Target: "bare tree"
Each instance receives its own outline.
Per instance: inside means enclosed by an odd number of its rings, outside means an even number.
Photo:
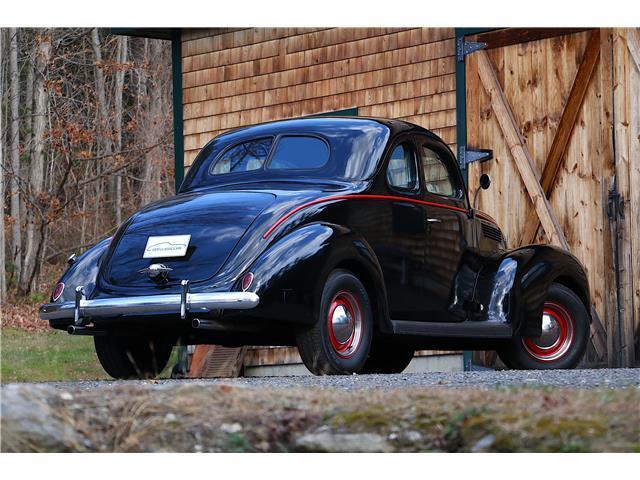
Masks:
[[[30,169],[30,202],[27,221],[24,263],[20,283],[20,290],[24,293],[31,291],[34,285],[36,276],[39,270],[39,265],[37,261],[46,226],[46,219],[42,216],[41,205],[41,194],[44,188],[45,162],[44,151],[45,129],[47,122],[48,91],[45,84],[47,69],[51,53],[51,42],[49,30],[45,30],[38,37],[36,41],[36,67],[34,87],[34,100],[35,104],[33,134],[33,153]]]
[[[147,96],[146,96],[148,112],[144,132],[146,145],[160,145],[166,126],[164,121],[162,103],[165,84],[162,74],[158,74],[153,78],[147,80]],[[162,168],[164,153],[161,147],[150,149],[147,153],[145,161],[144,181],[142,193],[142,200],[144,204],[157,200],[163,196],[161,185],[163,175]],[[153,42],[150,47],[150,53],[149,64],[158,63],[163,56],[162,45],[157,42]]]
[[[11,99],[11,131],[10,135],[11,155],[11,172],[16,173],[11,176],[9,191],[10,197],[10,212],[12,223],[11,227],[12,249],[10,257],[13,264],[14,274],[19,279],[21,268],[21,226],[20,203],[18,183],[20,168],[20,113],[19,109],[20,95],[20,78],[18,66],[18,30],[14,28],[9,29],[10,43],[10,63],[9,68]]]
[[[25,295],[50,283],[64,266],[64,256],[73,251],[78,253],[108,235],[129,215],[143,204],[172,193],[171,130],[170,59],[167,41],[118,37],[101,30],[86,28],[67,29],[17,29],[10,38],[5,30],[1,84],[2,100],[2,154],[3,198],[10,223],[3,232],[8,272],[20,265],[20,275],[11,277],[10,287],[16,286],[15,294]]]
[[[106,90],[106,83],[103,68],[103,61],[102,50],[98,28],[91,29],[91,39],[93,51],[95,59],[95,78],[96,92],[98,107],[96,114],[96,128],[98,136],[98,140],[99,154],[109,157],[113,151],[110,133],[110,120],[108,110]],[[103,187],[102,183],[98,183],[98,198],[103,199]],[[96,203],[96,214],[99,215],[104,202],[100,201]],[[101,170],[101,162],[97,162],[96,167]]]
[[[116,74],[114,98],[115,108],[114,117],[116,150],[119,152],[122,148],[122,133],[123,111],[123,94],[125,75],[126,71],[125,66],[128,54],[128,44],[126,35],[118,37],[118,54],[117,59],[119,66]],[[122,224],[122,176],[119,174],[115,176],[114,201],[115,221],[116,225]]]
[[[0,302],[4,303],[6,296],[7,289],[6,284],[6,271],[5,248],[5,223],[4,219],[5,201],[5,175],[4,144],[0,146],[0,165],[3,167],[0,171]],[[0,28],[0,90],[4,89],[4,64],[3,60],[4,46],[4,31]],[[0,110],[0,132],[3,132],[3,118]]]

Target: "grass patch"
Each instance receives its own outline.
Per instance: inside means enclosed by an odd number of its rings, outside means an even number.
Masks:
[[[2,328],[0,342],[0,378],[2,383],[17,382],[94,380],[110,378],[103,370],[95,354],[92,337],[86,336],[71,336],[64,332],[53,330],[42,332],[27,332],[13,328]],[[174,350],[173,355],[161,376],[167,378],[176,359]]]

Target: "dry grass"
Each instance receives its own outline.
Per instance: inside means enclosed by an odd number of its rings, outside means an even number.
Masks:
[[[190,383],[157,385],[122,385],[72,393],[73,399],[54,390],[48,403],[54,407],[57,415],[88,440],[84,449],[91,451],[147,452],[152,451],[237,451],[254,452],[299,450],[295,440],[305,433],[320,431],[334,433],[372,433],[384,437],[395,451],[472,451],[481,439],[492,439],[486,450],[494,451],[640,451],[640,393],[637,389],[607,390],[501,389],[489,390],[467,389],[414,389],[389,392],[376,390],[351,392],[308,389],[261,389]],[[24,447],[3,444],[3,450],[19,450]]]
[[[38,311],[40,305],[48,302],[50,298],[50,294],[59,277],[67,266],[46,264],[42,266],[41,281],[34,292],[27,296],[17,296],[15,289],[10,289],[7,301],[2,304],[1,326],[4,328],[13,328],[28,332],[40,332],[51,331],[48,321],[39,320]]]
[[[28,332],[42,332],[51,331],[48,321],[39,320],[38,313],[38,309],[42,302],[38,300],[29,302],[25,301],[16,304],[12,303],[7,303],[2,306],[2,328],[13,328]]]

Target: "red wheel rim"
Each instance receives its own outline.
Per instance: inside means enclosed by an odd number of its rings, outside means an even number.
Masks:
[[[332,348],[337,355],[342,358],[350,358],[355,354],[360,344],[362,338],[363,324],[361,308],[358,301],[354,295],[347,291],[340,291],[334,295],[331,301],[327,317],[329,337]]]
[[[523,338],[522,343],[528,355],[537,360],[544,362],[549,362],[557,360],[566,354],[572,345],[574,337],[574,324],[572,316],[565,308],[558,304],[553,302],[545,302],[543,311],[542,328],[542,333],[540,337],[536,338]]]

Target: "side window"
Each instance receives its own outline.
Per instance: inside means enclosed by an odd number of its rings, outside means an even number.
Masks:
[[[242,172],[260,169],[262,168],[268,156],[273,140],[272,138],[263,138],[245,142],[235,146],[228,150],[215,162],[210,171],[211,175]]]
[[[412,147],[409,143],[401,143],[394,148],[391,154],[387,169],[387,180],[389,185],[393,187],[405,190],[416,190],[418,183],[418,179],[417,175],[415,158]]]
[[[307,136],[284,136],[279,139],[273,155],[268,167],[270,169],[313,169],[322,167],[328,161],[329,155],[329,149],[326,143],[319,138]]]
[[[420,150],[421,156],[421,161],[425,182],[425,188],[427,192],[439,195],[452,197],[457,196],[457,192],[453,185],[447,168],[438,154],[434,151],[423,145]]]

